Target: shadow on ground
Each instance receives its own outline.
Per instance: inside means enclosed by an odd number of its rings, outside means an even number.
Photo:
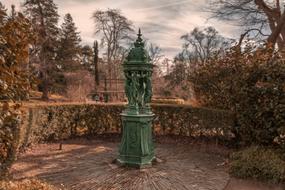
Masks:
[[[157,164],[150,168],[138,170],[136,169],[119,167],[111,162],[116,158],[118,149],[119,142],[114,141],[92,140],[77,139],[66,141],[63,145],[63,149],[59,151],[59,145],[55,143],[51,144],[41,144],[29,150],[19,158],[13,169],[13,174],[16,179],[37,177],[61,188],[73,190],[109,190],[113,189],[132,190],[223,190],[226,186],[226,190],[255,190],[256,185],[251,187],[247,184],[248,189],[243,188],[242,183],[233,179],[229,180],[225,164],[225,157],[221,154],[211,153],[208,148],[187,143],[170,143],[163,141],[156,143],[156,154],[163,162]]]

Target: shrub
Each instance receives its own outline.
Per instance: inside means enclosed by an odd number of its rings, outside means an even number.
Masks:
[[[0,99],[9,102],[20,100],[28,98],[28,91],[31,85],[28,74],[26,65],[28,62],[28,46],[32,37],[31,26],[28,20],[20,13],[16,13],[11,16],[7,16],[5,7],[0,3]],[[0,178],[6,177],[13,162],[16,158],[19,139],[19,105],[14,106],[14,109],[10,109],[7,103],[0,102]]]
[[[0,100],[18,100],[27,99],[29,94],[28,94],[31,83],[30,77],[27,68],[29,51],[28,47],[33,37],[31,30],[31,26],[28,20],[20,13],[16,14],[13,16],[7,16],[5,9],[0,2],[0,74]]]
[[[9,170],[16,158],[17,154],[17,149],[19,144],[20,134],[20,127],[19,129],[20,123],[18,109],[18,107],[14,108],[13,110],[8,108],[8,104],[4,104],[2,108],[2,110],[0,110],[1,115],[0,116],[0,179],[5,178],[7,177],[8,173]]]
[[[253,51],[249,46],[242,52],[234,48],[226,53],[225,57],[216,57],[197,67],[192,74],[190,79],[192,83],[197,98],[201,101],[203,105],[216,108],[232,110],[236,114],[237,122],[234,131],[240,138],[241,142],[247,145],[252,144],[271,145],[277,143],[284,146],[285,124],[285,63],[277,56],[272,57],[272,54],[266,50],[257,50]]]
[[[235,177],[242,178],[250,178],[278,183],[281,182],[285,182],[285,159],[282,159],[282,155],[273,149],[261,147],[254,146],[235,153],[231,156],[230,167],[230,174]]]

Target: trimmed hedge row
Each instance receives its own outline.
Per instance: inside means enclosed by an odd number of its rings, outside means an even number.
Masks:
[[[65,139],[76,136],[87,135],[93,135],[105,133],[120,133],[121,129],[121,119],[120,114],[124,108],[124,104],[64,104],[62,105],[51,105],[37,106],[29,109],[25,116],[25,121],[21,131],[21,146],[25,147],[31,144],[44,141],[59,140]],[[154,135],[174,135],[191,136],[196,137],[201,136],[225,138],[231,138],[232,136],[231,130],[234,125],[234,115],[226,111],[201,108],[196,108],[185,105],[165,105],[153,104],[152,109],[155,114],[154,125]]]

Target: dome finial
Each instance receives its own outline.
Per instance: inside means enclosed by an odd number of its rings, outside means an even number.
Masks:
[[[142,36],[140,27],[137,35],[138,37],[135,43],[136,48],[137,47],[140,46],[144,46],[143,39],[141,38]]]

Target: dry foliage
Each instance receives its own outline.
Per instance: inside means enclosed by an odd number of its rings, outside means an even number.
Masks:
[[[77,72],[71,73],[66,73],[65,76],[67,80],[67,89],[66,94],[67,98],[71,100],[72,101],[78,101],[82,102],[86,100],[87,95],[91,93],[94,88],[94,78],[89,72],[85,70],[82,70]]]
[[[0,74],[0,99],[10,99],[19,100],[28,98],[28,91],[30,88],[30,78],[28,68],[27,66],[28,62],[28,47],[29,43],[32,39],[31,27],[29,22],[23,15],[19,13],[12,16],[11,17],[7,16],[4,8],[0,3],[0,15],[5,15],[2,17],[0,17]]]
[[[7,177],[9,169],[16,158],[19,139],[19,105],[16,105],[10,108],[8,102],[17,100],[26,99],[28,96],[28,91],[30,87],[30,81],[26,66],[28,57],[28,48],[29,42],[32,38],[32,34],[30,31],[30,22],[20,13],[16,13],[13,8],[11,16],[7,16],[5,9],[0,2],[0,99],[7,101],[5,102],[0,102],[0,178],[4,178]]]
[[[19,181],[0,181],[0,190],[59,190],[54,187],[48,184],[35,179],[30,180],[26,179],[25,180]]]
[[[153,103],[160,104],[184,104],[185,102],[183,99],[179,98],[162,97],[161,97],[154,97],[156,98],[152,98],[151,102]]]
[[[16,159],[17,153],[20,137],[20,132],[19,125],[20,123],[18,105],[14,106],[14,109],[9,108],[8,102],[7,104],[3,104],[1,111],[0,120],[0,179],[5,178],[7,177],[9,170],[13,163]]]

